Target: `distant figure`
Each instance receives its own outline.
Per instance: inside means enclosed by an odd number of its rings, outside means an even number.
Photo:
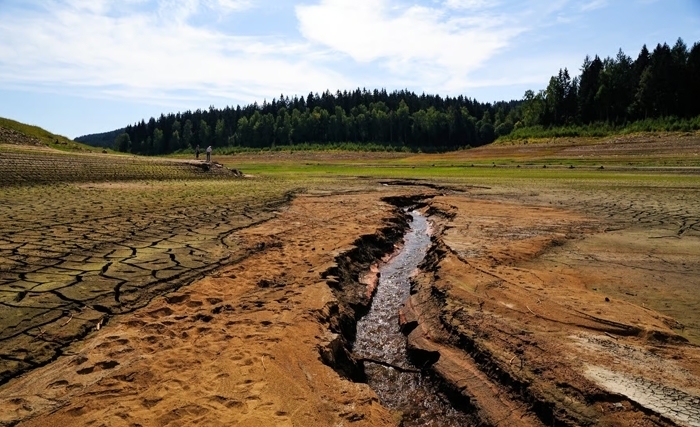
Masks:
[[[207,162],[211,162],[211,158],[212,148],[211,146],[208,146],[206,150],[206,160]]]
[[[200,151],[199,145],[198,144],[195,148],[195,151],[196,159],[199,159],[199,155]]]

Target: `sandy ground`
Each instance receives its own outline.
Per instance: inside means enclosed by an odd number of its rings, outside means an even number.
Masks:
[[[321,354],[340,345],[329,327],[342,305],[328,284],[338,284],[327,274],[349,255],[358,236],[373,235],[397,214],[381,197],[421,193],[427,196],[425,209],[434,224],[435,244],[416,280],[407,312],[418,325],[408,337],[412,347],[441,353],[431,369],[461,394],[483,421],[491,425],[700,425],[700,351],[698,347],[698,287],[700,279],[698,210],[694,200],[660,195],[648,222],[639,222],[633,192],[616,194],[614,207],[598,194],[512,193],[502,189],[444,192],[418,187],[381,187],[375,192],[316,197],[300,196],[268,222],[232,233],[231,246],[250,248],[252,255],[184,288],[156,299],[145,308],[118,317],[52,362],[0,387],[0,424],[27,426],[89,425],[100,426],[183,426],[187,425],[294,426],[398,426],[400,419],[381,406],[372,389],[347,379],[322,362]]]

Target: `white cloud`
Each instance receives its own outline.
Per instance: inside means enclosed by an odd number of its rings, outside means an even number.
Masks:
[[[463,86],[469,72],[482,66],[486,61],[508,45],[512,38],[521,33],[524,29],[504,15],[497,15],[487,12],[476,15],[451,14],[444,8],[432,8],[414,5],[404,5],[386,0],[323,0],[317,5],[297,6],[296,10],[301,32],[308,40],[343,53],[360,63],[381,62],[392,74],[405,77],[413,74],[415,80],[421,80],[436,88],[453,89]],[[462,0],[463,6],[474,6],[479,2]]]
[[[258,30],[272,8],[284,7],[267,0],[6,0],[0,11],[0,89],[49,90],[95,97],[113,97],[152,103],[199,100],[199,105],[220,102],[251,102],[280,95],[362,87],[380,87],[455,94],[475,87],[530,81],[545,74],[542,58],[526,58],[534,65],[526,74],[518,75],[519,69],[494,66],[496,59],[519,58],[515,48],[536,31],[556,25],[561,13],[568,12],[567,19],[580,13],[579,7],[566,0],[508,2],[480,0],[365,0],[319,0],[295,7],[286,21],[272,24],[266,28],[290,27],[296,13],[299,33],[288,32],[274,36],[246,36]],[[258,21],[240,23],[250,18]],[[549,67],[546,74],[557,70]]]
[[[115,96],[152,102],[156,100],[195,96],[203,100],[235,95],[237,101],[252,102],[267,94],[301,93],[349,84],[343,76],[306,57],[309,46],[276,38],[238,36],[189,23],[192,19],[207,11],[215,15],[233,13],[255,5],[250,1],[224,0],[200,0],[148,2],[133,0],[129,3],[103,0],[66,0],[37,3],[33,6],[47,5],[41,14],[34,9],[16,9],[0,16],[0,87],[29,89],[56,86],[67,92],[98,92],[100,96]],[[134,7],[124,11],[125,5]],[[11,12],[13,19],[6,19]]]
[[[499,2],[491,0],[446,0],[444,5],[448,8],[453,9],[470,9],[472,10],[498,6]]]
[[[186,21],[193,16],[200,12],[206,10],[225,15],[246,10],[255,7],[256,1],[250,0],[157,0],[160,15],[174,20],[181,23]],[[143,3],[149,0],[141,0]]]
[[[608,4],[608,0],[591,0],[581,6],[581,11],[585,12],[606,7]]]
[[[253,0],[216,0],[216,4],[222,8],[227,11],[235,11],[244,10],[253,7]]]

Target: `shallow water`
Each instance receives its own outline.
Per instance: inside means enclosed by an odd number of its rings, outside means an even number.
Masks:
[[[415,369],[408,359],[406,352],[406,339],[400,330],[398,313],[400,308],[410,295],[410,277],[423,259],[430,244],[427,219],[415,210],[411,214],[413,220],[410,232],[405,236],[404,245],[400,252],[388,263],[380,268],[380,277],[376,293],[369,311],[357,324],[357,335],[353,351],[358,358],[367,358],[408,369]],[[455,409],[439,391],[437,385],[428,375],[421,373],[402,372],[393,368],[370,362],[365,362],[365,369],[368,379],[368,383],[378,395],[383,405],[404,415],[403,427],[443,426],[445,427],[470,425],[467,415]]]

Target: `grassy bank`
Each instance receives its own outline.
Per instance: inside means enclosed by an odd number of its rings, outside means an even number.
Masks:
[[[619,125],[606,122],[602,122],[585,125],[574,125],[554,127],[535,126],[516,129],[508,135],[502,136],[497,140],[504,141],[545,138],[580,137],[607,137],[617,135],[625,135],[642,132],[691,132],[700,130],[700,116],[690,119],[682,119],[675,117],[652,119],[647,119]]]

